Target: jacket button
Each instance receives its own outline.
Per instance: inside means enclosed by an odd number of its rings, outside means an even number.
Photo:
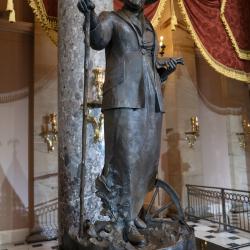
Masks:
[[[146,50],[145,49],[141,49],[141,52],[144,56],[146,54]]]

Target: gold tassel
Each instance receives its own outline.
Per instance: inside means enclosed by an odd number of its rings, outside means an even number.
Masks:
[[[6,11],[13,11],[14,9],[14,1],[12,0],[7,0],[7,4]]]
[[[175,31],[176,29],[176,25],[177,27],[178,22],[175,11],[174,5],[174,1],[172,0],[171,1],[171,31]]]
[[[7,4],[6,11],[10,12],[9,13],[9,22],[13,23],[16,22],[15,14],[14,5],[14,0],[7,0]]]
[[[15,14],[15,10],[13,9],[14,10],[10,11],[9,16],[9,22],[13,23],[16,22]]]

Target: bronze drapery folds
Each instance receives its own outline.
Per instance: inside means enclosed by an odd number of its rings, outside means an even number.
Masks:
[[[178,2],[185,20],[188,28],[195,42],[201,53],[208,63],[218,72],[228,77],[245,82],[250,83],[250,25],[250,0],[178,0]]]

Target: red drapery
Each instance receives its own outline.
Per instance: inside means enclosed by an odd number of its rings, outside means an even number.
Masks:
[[[182,12],[190,32],[197,46],[205,58],[212,67],[219,72],[229,77],[246,82],[250,82],[250,30],[249,26],[250,22],[250,0],[178,0]]]
[[[44,5],[48,16],[55,17],[57,17],[57,8],[58,0],[43,0]]]
[[[145,16],[150,20],[152,20],[156,12],[160,2],[160,0],[156,1],[155,3],[149,4],[146,5],[144,11]],[[119,0],[114,0],[114,9],[117,10],[121,9],[123,5],[123,3]]]

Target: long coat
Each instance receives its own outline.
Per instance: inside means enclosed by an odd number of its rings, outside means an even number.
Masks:
[[[97,194],[102,200],[104,205],[116,218],[127,221],[135,219],[141,209],[145,195],[153,186],[157,172],[159,157],[163,106],[161,90],[161,80],[157,70],[157,44],[155,32],[149,21],[143,19],[143,16],[137,16],[129,15],[125,9],[118,12],[104,12],[99,16],[97,25],[91,31],[91,45],[93,49],[100,50],[105,48],[106,56],[106,80],[105,78],[102,108],[104,115],[105,143],[105,163],[102,175],[97,178],[96,182]],[[138,22],[142,20],[142,25]]]
[[[103,12],[99,17],[99,23],[90,33],[90,39],[91,47],[96,50],[101,50],[105,48],[106,56],[106,72],[105,81],[103,89],[103,95],[102,110],[117,108],[143,108],[145,104],[145,97],[143,77],[142,56],[145,52],[142,46],[142,40],[139,32],[123,10],[116,12]],[[161,80],[156,68],[158,49],[155,32],[154,31],[155,41],[155,45],[153,58],[153,62],[155,74],[155,80],[156,100],[159,111],[163,112],[163,105],[161,89]]]

